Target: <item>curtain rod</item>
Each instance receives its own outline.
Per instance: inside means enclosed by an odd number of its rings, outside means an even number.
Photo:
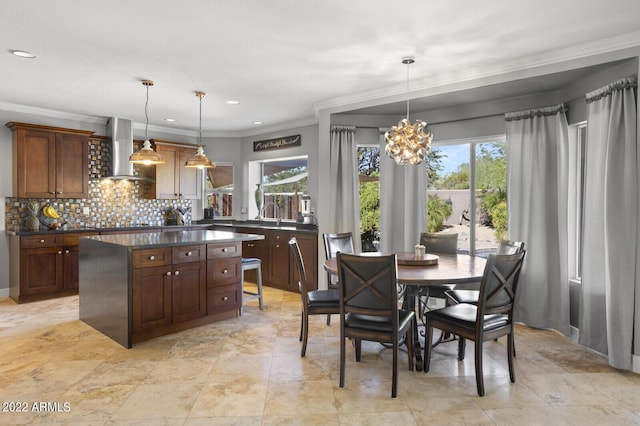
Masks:
[[[504,112],[499,114],[490,114],[468,118],[464,118],[452,120],[448,120],[435,122],[428,122],[427,125],[436,125],[453,123],[463,121],[468,121],[478,119],[488,118],[495,117],[504,117]],[[356,129],[373,129],[377,130],[382,128],[389,127],[389,128],[392,126],[361,126],[355,125]]]

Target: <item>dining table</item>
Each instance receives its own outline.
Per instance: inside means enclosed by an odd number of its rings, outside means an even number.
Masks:
[[[404,292],[403,307],[407,309],[415,308],[415,301],[418,296],[428,295],[429,286],[437,286],[445,284],[461,284],[480,283],[485,269],[486,259],[481,257],[464,254],[441,254],[427,253],[423,255],[417,255],[413,252],[397,252],[396,256],[397,260],[397,284],[403,286],[406,291]],[[416,363],[416,368],[419,372],[423,367],[421,347],[419,340],[419,335],[416,328],[414,332],[414,355]],[[326,272],[338,276],[337,258],[332,258],[325,261],[324,268]],[[365,256],[379,256],[385,254],[378,252],[360,253]]]

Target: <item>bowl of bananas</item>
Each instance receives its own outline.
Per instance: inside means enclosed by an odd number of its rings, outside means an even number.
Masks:
[[[38,216],[41,223],[48,227],[49,230],[58,230],[62,228],[67,222],[60,216],[53,206],[49,204],[45,204],[41,208]]]

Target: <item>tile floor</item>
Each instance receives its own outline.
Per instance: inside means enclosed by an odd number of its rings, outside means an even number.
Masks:
[[[456,344],[442,344],[435,350],[430,373],[408,371],[405,353],[400,354],[398,398],[391,399],[391,352],[374,343],[364,344],[362,363],[356,364],[349,349],[345,388],[339,388],[339,334],[337,318],[327,328],[324,316],[313,317],[306,358],[299,358],[299,299],[297,295],[265,288],[266,310],[259,312],[256,301],[249,302],[242,317],[143,342],[127,350],[78,320],[78,297],[71,297],[20,305],[0,298],[0,425],[44,423],[71,425],[387,425],[458,424],[471,425],[565,425],[640,424],[640,375],[617,371],[608,366],[605,358],[580,347],[555,332],[535,330],[519,325],[517,332],[516,384],[509,383],[504,340],[485,344],[485,398],[476,395],[473,361],[473,345],[468,345],[466,361],[456,362]]]

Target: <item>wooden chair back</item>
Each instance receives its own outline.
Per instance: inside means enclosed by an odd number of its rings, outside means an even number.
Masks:
[[[425,233],[420,234],[420,244],[425,246],[427,253],[457,254],[458,233]]]

